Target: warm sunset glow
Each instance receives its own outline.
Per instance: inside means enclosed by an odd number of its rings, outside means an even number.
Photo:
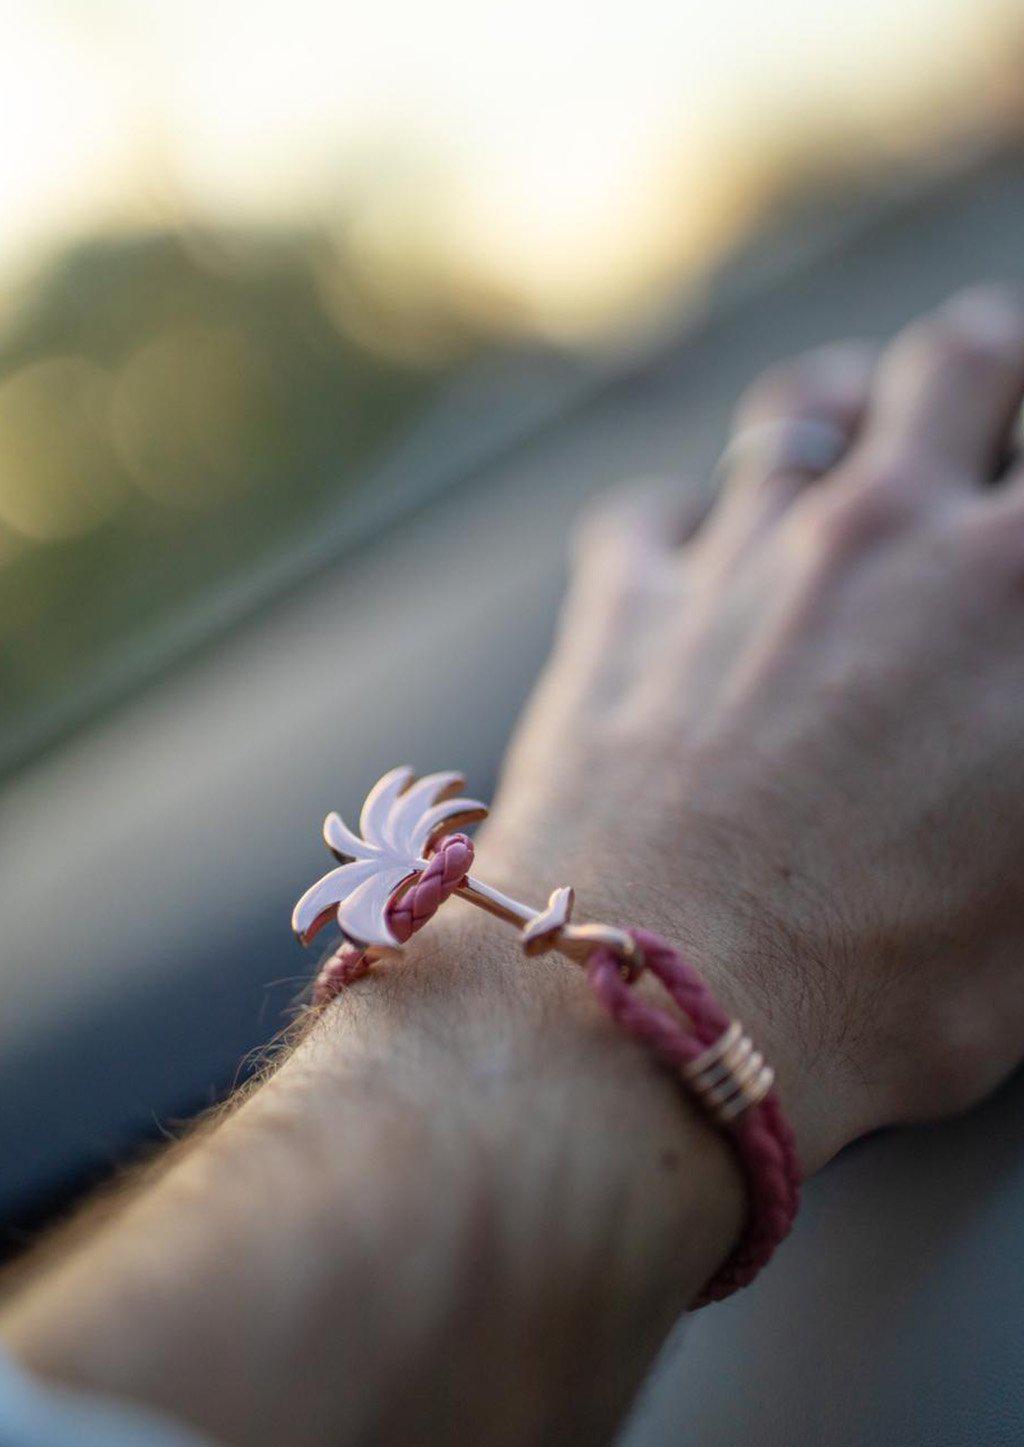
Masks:
[[[342,195],[366,196],[384,267],[397,258],[407,271],[421,241],[420,284],[452,286],[452,270],[479,294],[517,295],[536,322],[570,330],[644,292],[676,261],[712,251],[745,210],[735,182],[745,139],[760,149],[803,132],[869,137],[880,146],[925,97],[962,104],[997,17],[1005,26],[1023,7],[1008,0],[778,0],[638,1],[628,6],[543,0],[501,6],[473,0],[399,0],[340,6],[330,0],[253,4],[251,0],[40,3],[0,23],[0,109],[5,119],[0,165],[0,263],[19,263],[88,226],[137,225],[181,216],[220,221],[329,216]],[[420,237],[398,178],[374,185],[374,156],[406,156],[409,184],[415,186],[417,157],[441,184]],[[398,248],[387,237],[389,220],[405,228]]]

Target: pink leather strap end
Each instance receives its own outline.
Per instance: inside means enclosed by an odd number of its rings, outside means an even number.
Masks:
[[[745,1232],[734,1250],[692,1303],[693,1309],[724,1298],[752,1281],[791,1229],[799,1207],[801,1175],[794,1139],[775,1090],[739,1114],[726,1130],[740,1159],[748,1185],[749,1203]],[[664,1062],[679,1073],[725,1034],[732,1022],[700,974],[664,939],[646,930],[630,931],[644,958],[645,965],[688,1018],[689,1030],[672,1014],[640,997],[622,975],[621,962],[611,950],[596,950],[588,963],[588,979],[599,1001],[616,1023],[656,1052]]]

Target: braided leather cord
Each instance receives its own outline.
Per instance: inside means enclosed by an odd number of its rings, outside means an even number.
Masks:
[[[398,898],[392,901],[387,914],[388,924],[399,943],[404,943],[432,917],[440,906],[461,884],[472,864],[473,846],[467,835],[455,833],[439,840],[426,868]],[[346,942],[325,961],[313,985],[312,1003],[316,1006],[323,1005],[367,971],[369,962],[366,952],[355,945]]]
[[[639,997],[622,975],[620,958],[609,948],[596,947],[587,963],[587,979],[601,1005],[619,1026],[649,1047],[676,1073],[721,1037],[732,1022],[701,977],[663,938],[640,929],[630,932],[642,953],[645,967],[655,975],[691,1023],[689,1031],[669,1013]],[[695,1308],[721,1299],[751,1282],[790,1230],[798,1210],[801,1178],[793,1137],[774,1090],[759,1103],[746,1109],[727,1129],[742,1164],[750,1193],[746,1230],[734,1251],[691,1305]],[[388,923],[400,944],[421,928],[463,881],[473,862],[473,844],[466,835],[454,834],[440,839],[424,870],[389,908]],[[367,952],[347,942],[324,963],[313,987],[313,1004],[322,1006],[369,969]]]
[[[790,1230],[799,1207],[801,1174],[792,1133],[774,1089],[759,1103],[746,1109],[727,1130],[742,1163],[749,1191],[748,1215],[744,1234],[734,1250],[691,1305],[693,1309],[724,1298],[752,1281]],[[596,949],[587,963],[588,979],[599,1001],[616,1023],[656,1052],[669,1065],[678,1071],[720,1038],[732,1022],[700,975],[662,937],[641,929],[630,932],[644,956],[645,967],[655,975],[691,1023],[689,1031],[668,1012],[639,997],[623,977],[619,958],[607,948]]]

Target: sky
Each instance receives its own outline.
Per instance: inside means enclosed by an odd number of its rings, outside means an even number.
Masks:
[[[772,136],[862,126],[882,142],[918,94],[956,90],[991,32],[991,16],[1016,10],[1012,0],[672,0],[630,0],[629,4],[535,0],[499,5],[483,0],[283,0],[0,0],[0,279],[91,227],[146,225],[189,217],[214,221],[275,220],[326,214],[355,186],[367,249],[407,270],[416,246],[521,292],[554,313],[633,284],[631,268],[657,266],[660,252],[705,248],[716,216],[736,205],[737,174]]]

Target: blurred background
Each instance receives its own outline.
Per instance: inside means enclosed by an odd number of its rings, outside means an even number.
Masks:
[[[830,197],[841,207],[1011,137],[1021,119],[1022,0],[749,0],[601,3],[384,0],[374,5],[246,0],[35,0],[0,8],[0,772],[10,772],[168,661],[312,567],[393,502],[378,465],[466,381],[503,360],[495,398],[455,429],[458,445],[534,418],[673,330],[736,251]]]

